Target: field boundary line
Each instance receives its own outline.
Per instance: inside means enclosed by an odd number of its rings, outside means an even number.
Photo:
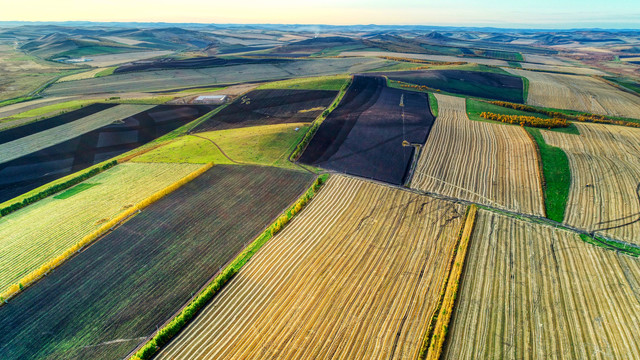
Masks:
[[[218,293],[253,256],[264,245],[288,224],[318,193],[329,177],[329,174],[324,174],[317,177],[308,189],[270,224],[233,259],[206,284],[171,318],[145,342],[132,351],[126,358],[132,360],[144,360],[152,358],[160,349],[171,341]]]
[[[128,209],[83,238],[74,245],[56,257],[25,276],[16,283],[9,286],[7,290],[0,294],[0,307],[10,299],[22,292],[27,287],[32,285],[45,276],[51,271],[61,265],[88,246],[108,233],[112,231],[120,225],[140,212],[145,208],[181,187],[213,167],[214,163],[208,163],[172,184],[144,199]]]
[[[429,345],[428,350],[424,357],[428,360],[435,360],[439,359],[443,350],[447,334],[450,321],[456,301],[457,295],[471,236],[473,232],[476,221],[478,207],[472,204],[468,209],[465,221],[458,238],[458,242],[457,246],[454,250],[454,258],[446,285],[446,290],[442,299],[441,306],[437,311],[436,315],[437,321],[435,325],[431,339],[429,339]]]
[[[353,83],[353,74],[342,87],[331,104],[315,119],[304,137],[299,141],[294,150],[289,156],[289,160],[294,164],[302,154],[310,142],[325,119],[330,115],[332,111],[336,109]]]
[[[439,335],[442,331],[441,326],[445,325],[444,332],[449,321],[449,318],[446,319],[446,324],[442,324],[442,318],[447,314],[442,309],[445,304],[448,295],[451,296],[449,286],[456,270],[453,268],[457,265],[461,269],[468,244],[468,236],[466,241],[463,241],[469,227],[469,237],[474,225],[478,207],[472,204],[467,207],[463,222],[460,228],[453,251],[445,272],[449,274],[446,281],[442,285],[436,307],[431,317],[419,351],[418,359],[424,360],[432,351],[433,342],[437,340]],[[455,289],[456,292],[461,271],[457,273]],[[463,256],[461,262],[459,256]],[[439,344],[440,350],[443,344]],[[448,312],[451,313],[451,307]]]

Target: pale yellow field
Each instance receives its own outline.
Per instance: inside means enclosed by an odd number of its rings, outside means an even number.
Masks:
[[[6,216],[0,218],[0,292],[4,291],[8,286],[60,254],[90,233],[131,206],[196,170],[202,166],[197,164],[147,164],[125,163],[117,166],[84,182],[98,184],[65,199],[56,199],[52,196],[37,202]]]
[[[465,57],[460,57],[445,55],[432,55],[422,54],[404,53],[384,51],[347,51],[340,53],[340,56],[350,56],[367,57],[376,56],[399,57],[414,59],[433,61],[452,62],[464,62],[497,66],[508,66],[507,61],[492,59]]]
[[[153,105],[139,105],[123,104],[96,113],[66,124],[42,131],[38,133],[23,137],[4,144],[0,145],[0,164],[60,143],[99,128],[108,125],[117,120],[121,120],[153,107]]]
[[[106,69],[106,68],[102,67],[104,68],[97,68],[76,74],[75,74],[60,78],[57,82],[63,82],[70,81],[87,79],[95,77],[95,75],[102,71]]]
[[[595,231],[617,239],[640,244],[640,181],[640,129],[609,125],[576,123],[581,135],[579,136],[554,132],[542,131],[545,141],[550,145],[559,147],[564,150],[569,159],[572,178],[565,219],[565,223],[591,231]]]
[[[93,60],[84,64],[94,67],[107,67],[128,62],[136,61],[146,59],[167,55],[172,53],[172,51],[161,51],[148,51],[134,52],[113,54],[101,55],[89,56]]]
[[[595,114],[636,118],[640,118],[640,97],[620,90],[596,78],[585,76],[545,73],[514,69],[507,69],[514,74],[526,77],[530,81],[527,103],[531,105],[563,109],[582,111]]]
[[[462,206],[420,195],[347,177],[333,176],[309,206],[280,233],[267,243],[194,320],[156,358],[163,359],[416,359],[446,276],[446,268],[452,256],[464,213]]]
[[[639,359],[640,353],[640,260],[597,247],[584,242],[574,233],[481,211],[472,237],[458,296],[458,301],[453,313],[443,359]]]
[[[543,199],[540,184],[537,155],[533,142],[521,127],[472,121],[467,118],[465,98],[461,98],[436,94],[438,101],[439,115],[423,149],[410,185],[412,188],[530,214],[544,215]]]
[[[579,75],[605,75],[605,73],[599,70],[590,68],[574,66],[567,66],[549,65],[533,63],[521,63],[523,69],[529,69],[549,71],[564,72],[571,73]]]

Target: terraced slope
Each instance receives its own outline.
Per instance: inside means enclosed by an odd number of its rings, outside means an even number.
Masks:
[[[467,118],[465,99],[437,94],[439,115],[423,149],[410,185],[414,189],[436,193],[521,212],[538,215],[544,215],[543,199],[540,184],[536,151],[532,141],[521,127],[472,121]]]
[[[129,206],[133,205],[201,167],[197,164],[144,164],[126,163],[119,165],[80,184],[94,184],[94,186],[65,199],[49,197],[4,217],[0,217],[0,293],[27,274],[60,254],[90,233],[122,212]]]
[[[122,359],[175,313],[224,265],[259,234],[311,184],[313,178],[310,174],[274,168],[247,166],[216,166],[153,204],[73,258],[0,308],[0,358],[4,360],[19,359]]]
[[[429,322],[435,309],[460,228],[464,211],[461,206],[392,188],[341,176],[334,176],[306,209],[264,247],[254,257],[196,318],[157,358],[164,359],[320,359],[338,358],[359,359],[387,359],[416,358]]]
[[[640,244],[640,129],[598,124],[576,124],[581,136],[553,132],[541,131],[548,144],[562,148],[568,155],[572,178],[566,211],[565,222],[572,225],[632,243]]]
[[[471,241],[457,302],[449,328],[448,343],[443,359],[495,359],[499,358],[554,359],[640,359],[640,340],[637,335],[640,330],[640,263],[638,259],[619,254],[583,242],[576,234],[487,212],[480,211]]]
[[[573,75],[547,73],[513,69],[506,69],[512,73],[525,77],[530,81],[527,104],[538,106],[581,111],[596,114],[634,118],[640,118],[640,97],[620,90],[602,81],[592,77]]]

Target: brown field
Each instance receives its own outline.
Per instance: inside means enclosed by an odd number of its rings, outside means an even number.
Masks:
[[[416,358],[447,275],[446,268],[451,260],[464,213],[462,206],[396,189],[341,176],[333,176],[308,207],[258,253],[213,300],[186,329],[159,354],[158,359],[325,359],[329,358],[372,359]]]
[[[472,121],[467,118],[465,99],[437,94],[439,115],[423,149],[411,182],[412,188],[521,212],[538,215],[544,215],[543,197],[540,185],[538,165],[534,144],[521,127]]]
[[[527,62],[542,64],[549,65],[564,66],[571,64],[566,61],[561,59],[554,56],[546,55],[527,54],[523,54],[524,60]]]
[[[640,359],[640,339],[637,335],[640,331],[640,260],[593,246],[582,241],[576,234],[487,212],[480,211],[468,253],[457,304],[450,325],[444,359],[608,359],[618,358]]]
[[[501,60],[483,58],[463,57],[444,55],[434,55],[422,54],[404,53],[384,51],[347,51],[340,53],[340,56],[346,56],[369,57],[377,56],[392,57],[397,57],[422,60],[446,62],[463,62],[488,65],[497,66],[508,66],[508,62]]]
[[[527,103],[531,105],[588,112],[596,114],[634,118],[640,118],[640,97],[620,90],[602,81],[592,77],[573,75],[555,74],[513,69],[507,69],[513,74],[526,77],[530,81]]]
[[[565,218],[565,222],[571,225],[593,231],[625,241],[640,244],[640,182],[640,129],[598,124],[576,124],[581,136],[553,132],[541,131],[548,144],[562,148],[569,158],[572,179]]]

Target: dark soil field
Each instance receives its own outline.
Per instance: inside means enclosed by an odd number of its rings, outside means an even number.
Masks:
[[[0,203],[13,198],[47,183],[124,153],[153,140],[211,111],[215,106],[194,105],[180,106],[160,105],[146,111],[64,142],[13,160],[0,164]]]
[[[414,147],[403,147],[403,141],[424,144],[434,121],[426,94],[388,88],[384,77],[356,75],[341,103],[322,124],[301,157],[299,162],[336,171],[399,185],[404,183],[405,177],[413,157]]]
[[[273,64],[282,63],[288,61],[284,59],[250,59],[244,58],[226,59],[212,56],[210,57],[200,57],[185,59],[172,59],[166,58],[153,61],[141,61],[128,64],[122,65],[115,69],[113,73],[123,73],[137,71],[153,70],[172,69],[189,69],[247,64]]]
[[[200,132],[261,125],[266,125],[286,123],[311,122],[329,106],[337,94],[337,91],[317,90],[255,90],[237,99],[210,119],[196,127],[193,131]]]
[[[406,71],[385,73],[390,79],[420,85],[424,85],[434,89],[437,89],[451,93],[518,103],[524,103],[523,94],[523,83],[521,78],[519,77],[491,72],[487,72],[456,70],[430,70],[426,71]]]
[[[273,168],[249,166],[217,166],[156,203],[63,265],[0,309],[0,359],[121,359],[142,342],[186,303],[193,294],[255,237],[311,184],[313,176],[306,173]]]
[[[77,110],[69,112],[46,119],[34,122],[2,131],[0,131],[0,145],[8,142],[14,140],[65,124],[66,124],[109,108],[116,106],[118,104],[106,104],[98,103],[89,105]]]

